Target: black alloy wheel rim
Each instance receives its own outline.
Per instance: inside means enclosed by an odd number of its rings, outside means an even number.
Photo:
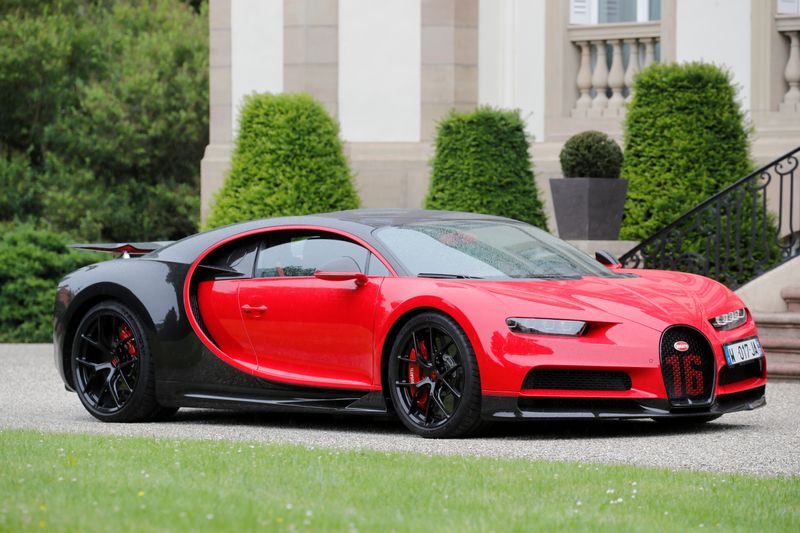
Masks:
[[[464,389],[464,373],[462,363],[462,356],[454,340],[448,333],[434,326],[425,326],[414,330],[406,338],[396,359],[398,378],[395,382],[395,392],[405,413],[418,426],[424,428],[435,428],[446,424],[453,416],[457,410],[462,398]]]
[[[77,350],[75,356],[76,367],[75,371],[76,385],[82,397],[89,406],[99,412],[106,414],[112,414],[122,409],[130,399],[139,380],[140,362],[139,344],[131,326],[120,314],[112,311],[102,311],[91,318],[78,333]]]

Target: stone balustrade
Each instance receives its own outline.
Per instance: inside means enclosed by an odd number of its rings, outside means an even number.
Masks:
[[[800,113],[800,16],[779,16],[776,20],[776,26],[781,35],[786,38],[786,44],[788,48],[787,61],[783,74],[788,89],[779,105],[779,112],[785,112]]]
[[[622,117],[625,112],[625,104],[631,97],[634,77],[640,70],[656,61],[656,46],[660,39],[660,22],[604,24],[587,26],[575,25],[568,27],[569,40],[573,43],[580,58],[576,77],[577,99],[571,113],[572,118],[581,118]],[[609,48],[611,52],[610,66],[607,56]]]

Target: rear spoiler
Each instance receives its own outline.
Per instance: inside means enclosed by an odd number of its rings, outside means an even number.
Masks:
[[[123,254],[123,256],[139,255],[143,255],[159,249],[173,243],[175,241],[154,241],[152,242],[116,243],[99,243],[71,244],[67,246],[76,249]]]

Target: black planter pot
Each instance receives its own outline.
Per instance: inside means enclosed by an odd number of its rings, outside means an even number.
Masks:
[[[562,239],[587,240],[616,240],[619,234],[628,185],[627,180],[604,178],[552,178],[550,183],[559,236]]]

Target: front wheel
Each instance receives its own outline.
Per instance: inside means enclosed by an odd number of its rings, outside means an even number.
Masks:
[[[101,421],[112,422],[128,422],[153,420],[174,413],[175,409],[160,407],[155,398],[155,374],[151,353],[143,325],[135,313],[120,303],[109,301],[93,306],[80,322],[73,342],[71,368],[76,391],[82,403],[89,413]]]
[[[475,432],[481,425],[480,411],[481,397],[480,377],[474,350],[462,329],[452,318],[438,313],[425,313],[413,317],[398,333],[389,356],[388,369],[389,388],[394,408],[402,422],[413,432],[423,437],[436,438],[463,437]]]

